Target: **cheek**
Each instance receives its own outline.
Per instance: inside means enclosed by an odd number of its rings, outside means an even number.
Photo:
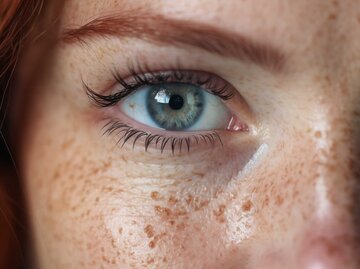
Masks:
[[[162,264],[186,258],[190,263],[194,261],[196,249],[212,250],[219,249],[219,243],[208,245],[209,237],[222,237],[223,233],[220,228],[223,224],[224,220],[222,205],[213,210],[207,198],[202,199],[183,193],[179,196],[176,191],[176,187],[166,186],[162,187],[151,185],[148,179],[129,178],[116,172],[115,176],[107,175],[107,171],[118,170],[119,164],[115,166],[111,161],[107,162],[89,160],[82,155],[82,149],[73,146],[78,157],[70,155],[68,160],[53,158],[51,163],[44,169],[35,163],[29,164],[28,177],[28,190],[38,247],[44,252],[39,255],[46,260],[41,262],[49,266],[53,261],[67,268],[77,268],[81,265],[85,268],[98,268],[102,265],[126,268],[131,265]],[[126,162],[120,164],[125,169],[136,169]],[[68,154],[64,150],[61,154]]]
[[[248,264],[256,268],[266,268],[265,264],[274,263],[306,252],[308,242],[319,242],[318,252],[324,248],[322,228],[337,230],[341,226],[333,219],[349,223],[348,211],[343,206],[350,198],[347,182],[341,178],[341,166],[332,170],[326,166],[330,157],[322,154],[323,150],[317,140],[318,135],[311,129],[309,134],[302,130],[282,134],[280,143],[273,143],[276,147],[270,147],[253,167],[246,168],[246,174],[236,173],[226,173],[227,169],[215,170],[216,175],[224,180],[214,181],[208,170],[209,162],[204,162],[205,166],[182,167],[171,165],[161,165],[159,160],[149,165],[137,163],[136,158],[146,161],[148,157],[117,149],[112,143],[108,148],[103,137],[87,125],[87,120],[69,113],[70,109],[60,102],[32,115],[31,127],[24,134],[22,162],[38,256],[44,268],[123,268],[140,267],[171,268],[174,264],[186,268],[229,268]],[[239,166],[238,159],[226,158],[217,164],[222,168]],[[329,211],[337,217],[331,217],[329,222],[318,223]],[[340,231],[351,230],[342,225]]]
[[[267,256],[272,242],[279,238],[275,231],[287,230],[306,221],[314,210],[314,184],[315,172],[304,168],[311,167],[310,163],[299,161],[304,154],[309,161],[310,152],[302,148],[298,151],[287,152],[284,148],[275,149],[278,154],[269,151],[268,156],[277,156],[271,160],[262,160],[262,165],[248,172],[246,179],[236,176],[224,187],[205,193],[200,190],[191,192],[175,184],[170,173],[161,179],[139,171],[139,165],[115,150],[116,154],[97,154],[103,151],[94,141],[98,139],[79,130],[75,121],[67,119],[66,124],[72,127],[47,129],[40,126],[49,126],[45,120],[33,128],[37,132],[29,133],[24,153],[25,175],[36,241],[40,259],[45,268],[51,268],[55,264],[63,268],[98,268],[105,265],[109,268],[127,268],[131,266],[152,266],[165,267],[175,263],[200,267],[215,268],[255,259],[254,252]],[[193,172],[201,169],[197,167],[188,174],[194,177],[204,177],[200,180],[208,180],[206,173]],[[296,155],[297,163],[283,162],[285,155],[289,161]],[[268,244],[263,238],[268,238]],[[293,148],[299,147],[294,143]],[[170,166],[165,170],[171,170]]]
[[[46,268],[99,268],[104,265],[108,268],[125,268],[142,265],[162,265],[178,261],[183,264],[186,259],[191,265],[195,262],[201,263],[195,254],[197,249],[202,249],[208,254],[209,260],[215,260],[209,255],[217,249],[222,249],[226,236],[223,230],[226,220],[224,214],[225,206],[216,200],[210,204],[211,197],[188,192],[183,187],[180,192],[178,184],[174,184],[171,174],[165,168],[163,179],[142,172],[137,173],[139,166],[113,149],[114,154],[98,154],[104,150],[96,145],[95,138],[76,127],[76,120],[72,121],[66,117],[67,128],[62,128],[59,120],[56,128],[43,128],[50,125],[51,120],[40,116],[27,134],[23,154],[23,164],[31,215],[40,262]],[[213,242],[208,238],[218,238],[220,242]],[[193,176],[205,177],[199,171]]]

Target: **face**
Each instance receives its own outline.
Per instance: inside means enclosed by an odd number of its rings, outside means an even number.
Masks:
[[[40,268],[234,268],[238,269],[265,268],[358,268],[360,211],[358,194],[360,175],[360,105],[360,3],[355,0],[333,1],[310,0],[300,1],[192,1],[100,1],[67,0],[62,15],[58,43],[52,55],[52,60],[24,108],[20,156],[33,230],[34,243]]]

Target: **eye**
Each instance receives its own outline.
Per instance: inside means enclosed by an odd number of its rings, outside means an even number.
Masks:
[[[169,147],[174,154],[175,150],[181,153],[182,147],[186,147],[189,153],[191,144],[198,146],[202,141],[205,146],[214,145],[217,140],[223,145],[222,139],[218,131],[228,131],[245,132],[249,131],[248,125],[244,122],[230,109],[228,104],[232,102],[232,98],[242,100],[234,87],[216,75],[198,71],[187,71],[181,70],[158,72],[145,72],[141,70],[131,70],[132,76],[126,79],[115,73],[116,86],[110,95],[103,95],[91,89],[85,84],[86,91],[91,101],[97,106],[103,108],[111,108],[109,119],[103,129],[105,133],[119,135],[118,141],[122,146],[131,140],[134,148],[136,143],[142,143],[146,151],[151,145],[162,152]]]
[[[197,131],[226,129],[230,121],[232,116],[230,111],[219,97],[208,92],[200,86],[189,83],[161,83],[157,84],[143,86],[134,93],[123,100],[121,106],[122,111],[130,118],[145,125],[170,131]]]

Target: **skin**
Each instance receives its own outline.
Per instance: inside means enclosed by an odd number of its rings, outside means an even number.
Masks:
[[[92,39],[85,44],[59,44],[53,54],[53,59],[23,109],[20,155],[20,169],[24,180],[33,230],[34,245],[39,268],[232,268],[240,269],[303,268],[309,269],[359,268],[359,242],[360,205],[357,193],[360,183],[360,106],[360,3],[355,0],[331,1],[316,0],[292,1],[200,1],[104,1],[68,0],[62,15],[61,29],[82,24],[99,15],[141,6],[173,18],[190,20],[237,32],[263,43],[270,43],[284,53],[285,59],[283,71],[275,72],[244,62],[215,55],[192,48],[176,48],[133,39],[103,38]],[[232,84],[238,91],[238,98],[228,105],[251,127],[252,132],[222,132],[223,146],[194,146],[190,153],[176,154],[166,151],[162,154],[152,147],[147,153],[139,142],[132,151],[132,145],[116,146],[116,135],[101,136],[104,119],[121,116],[120,110],[95,108],[90,103],[83,89],[82,80],[96,89],[104,89],[112,80],[111,67],[125,73],[125,62],[137,58],[151,66],[173,64],[179,57],[183,68],[213,72]],[[239,99],[247,101],[248,108]]]

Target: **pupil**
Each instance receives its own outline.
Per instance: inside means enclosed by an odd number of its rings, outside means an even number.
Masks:
[[[169,104],[170,108],[175,109],[173,110],[178,110],[182,108],[184,104],[184,99],[179,95],[173,95],[170,97]]]

